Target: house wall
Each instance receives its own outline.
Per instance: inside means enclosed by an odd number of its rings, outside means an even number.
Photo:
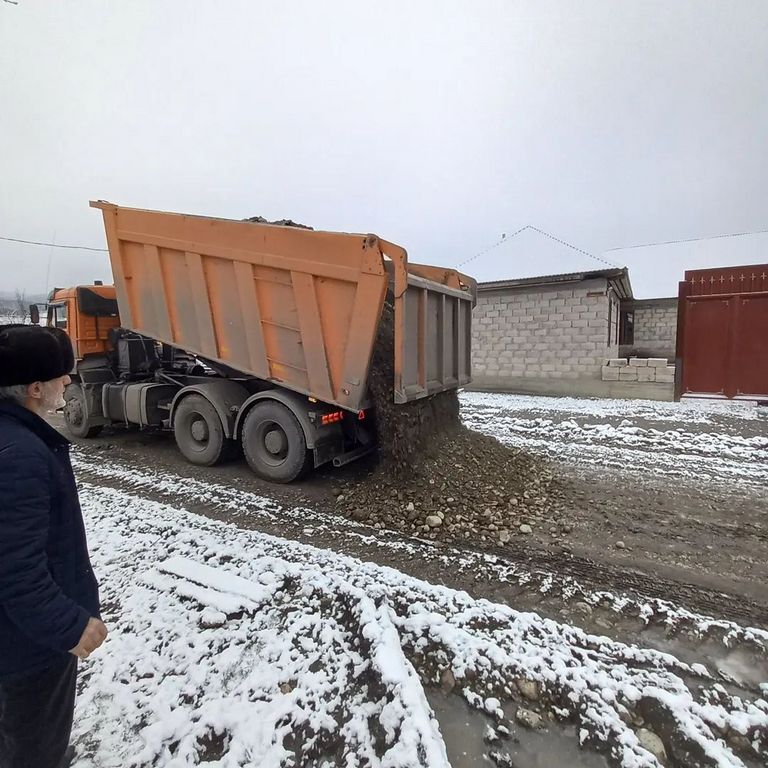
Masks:
[[[632,345],[621,345],[620,356],[656,357],[675,360],[677,321],[677,309],[678,299],[674,298],[667,298],[629,301],[622,304],[622,310],[632,310],[634,314],[634,341]]]
[[[529,286],[491,290],[481,287],[473,317],[473,378],[475,387],[510,391],[558,394],[592,394],[595,387],[600,390],[601,369],[605,359],[618,356],[618,302],[604,277],[575,283]]]

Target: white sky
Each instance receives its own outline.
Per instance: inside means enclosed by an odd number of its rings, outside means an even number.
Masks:
[[[0,2],[0,236],[104,247],[100,212],[89,209],[87,200],[98,197],[126,205],[239,218],[247,216],[290,217],[318,228],[377,233],[406,247],[413,260],[454,266],[528,223],[598,255],[615,246],[768,228],[768,4],[764,0],[656,1],[340,2],[173,1],[21,0],[16,6]],[[636,297],[673,295],[686,267],[768,262],[768,234],[605,254],[611,261],[629,266]],[[106,255],[0,243],[0,290],[43,291],[46,287],[111,278]],[[483,281],[599,267],[599,263],[529,231],[466,265],[465,270]]]

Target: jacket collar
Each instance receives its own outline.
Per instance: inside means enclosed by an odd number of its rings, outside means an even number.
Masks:
[[[32,411],[12,400],[2,399],[0,403],[0,417],[8,417],[20,423],[31,431],[41,439],[52,449],[63,445],[70,445],[70,441],[47,423],[47,422]]]

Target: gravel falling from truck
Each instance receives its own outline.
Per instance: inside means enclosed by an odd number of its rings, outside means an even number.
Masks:
[[[404,404],[395,404],[393,399],[394,377],[394,311],[391,296],[388,296],[384,306],[376,340],[369,378],[369,386],[374,403],[380,458],[383,470],[391,474],[406,475],[421,452],[438,438],[456,433],[461,427],[457,390],[451,390]]]
[[[379,463],[369,476],[338,488],[337,508],[356,520],[449,540],[472,539],[481,544],[504,546],[516,535],[525,535],[546,510],[554,516],[558,493],[552,472],[546,460],[502,445],[495,439],[467,429],[461,423],[457,390],[451,390],[403,404],[393,402],[394,370],[394,311],[390,294],[385,302],[369,375],[369,384],[376,414],[379,452]]]

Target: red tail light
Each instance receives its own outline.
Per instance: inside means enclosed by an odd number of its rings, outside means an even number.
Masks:
[[[339,422],[343,419],[343,411],[334,412],[322,415],[321,420],[321,425],[327,425]]]

